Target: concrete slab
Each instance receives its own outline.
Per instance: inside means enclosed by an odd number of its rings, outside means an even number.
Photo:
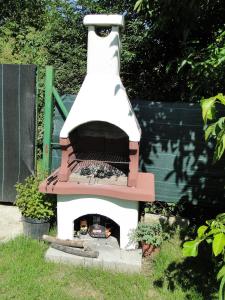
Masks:
[[[100,249],[98,249],[99,253],[99,258],[89,258],[77,256],[70,254],[54,249],[50,247],[47,251],[45,255],[46,260],[55,262],[64,263],[75,265],[78,265],[86,267],[99,267],[105,270],[110,270],[118,272],[137,273],[141,272],[142,258],[142,254],[140,249],[134,250],[123,250],[116,248],[111,248],[103,247]]]
[[[17,207],[12,205],[0,204],[0,242],[5,242],[16,237],[17,236],[23,233],[23,229],[21,219],[21,214]]]

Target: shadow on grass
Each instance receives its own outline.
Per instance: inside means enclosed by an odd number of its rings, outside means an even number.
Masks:
[[[205,249],[201,249],[199,256],[195,258],[187,258],[181,262],[174,262],[170,263],[164,273],[164,276],[154,281],[154,286],[160,288],[166,285],[169,290],[173,291],[179,286],[186,294],[186,299],[192,299],[193,291],[194,289],[204,300],[214,299],[215,295],[218,290],[219,284],[216,280],[216,272],[215,261],[212,259],[210,249]]]

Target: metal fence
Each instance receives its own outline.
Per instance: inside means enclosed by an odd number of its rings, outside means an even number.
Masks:
[[[34,172],[35,134],[35,112],[36,70],[36,66],[32,65],[2,65],[0,67],[0,148],[0,202],[15,202],[15,186],[16,182],[21,181]]]
[[[225,181],[225,165],[224,160],[213,165],[212,161],[213,153],[213,143],[205,143],[200,105],[191,103],[170,102],[133,101],[132,104],[142,129],[142,135],[140,151],[140,170],[155,173],[156,200],[161,201],[178,203],[184,201],[189,201],[193,204],[203,204],[212,205],[223,204],[225,193],[224,187]],[[64,121],[59,110],[56,107],[54,117],[53,139],[52,160],[52,169],[56,169],[59,165],[61,152],[58,144],[60,131]],[[75,98],[75,95],[66,95],[61,98],[69,111]]]

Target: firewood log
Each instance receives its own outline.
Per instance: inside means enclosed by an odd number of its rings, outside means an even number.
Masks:
[[[45,241],[51,243],[55,243],[60,245],[72,247],[79,248],[84,248],[84,241],[80,240],[71,240],[67,239],[67,240],[58,239],[58,238],[47,235],[43,235],[42,238]]]
[[[51,244],[51,247],[58,250],[71,254],[79,256],[93,258],[97,258],[99,256],[99,252],[97,251],[83,250],[74,248],[67,246],[60,245],[55,243]]]

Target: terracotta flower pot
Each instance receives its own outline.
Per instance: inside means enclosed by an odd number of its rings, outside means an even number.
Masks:
[[[141,242],[142,248],[142,256],[145,257],[158,253],[160,250],[160,248],[158,247],[156,247],[150,244],[146,244],[145,242]]]

